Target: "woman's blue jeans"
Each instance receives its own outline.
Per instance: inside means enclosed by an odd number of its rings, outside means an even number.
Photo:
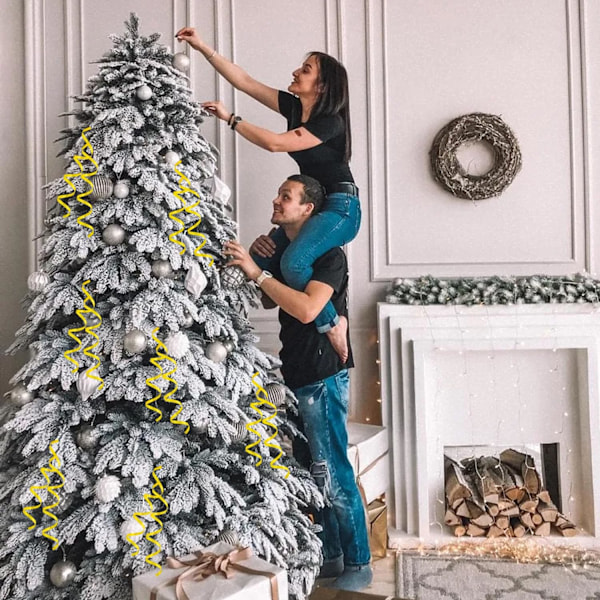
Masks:
[[[359,198],[351,194],[337,192],[328,195],[322,210],[310,218],[301,229],[297,237],[291,243],[280,226],[271,236],[276,246],[274,256],[267,258],[252,256],[259,267],[276,273],[279,271],[288,285],[296,290],[303,291],[311,279],[315,260],[333,248],[346,244],[355,238],[360,228],[361,212]],[[324,333],[329,330],[340,320],[331,300],[328,302],[315,320],[318,332]]]
[[[344,555],[344,565],[349,566],[369,564],[371,558],[368,539],[365,512],[350,461],[347,456],[348,439],[346,425],[349,395],[349,378],[347,370],[343,370],[332,376],[293,390],[299,402],[299,410],[304,432],[307,437],[312,461],[310,471],[325,497],[332,504],[316,514],[316,519],[324,529],[319,535],[323,543],[324,560],[332,560]]]

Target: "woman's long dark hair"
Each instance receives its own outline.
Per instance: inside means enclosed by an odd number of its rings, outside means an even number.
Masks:
[[[319,85],[321,89],[320,94],[311,112],[311,118],[323,115],[340,115],[343,120],[345,129],[345,151],[344,158],[346,162],[350,161],[352,150],[350,119],[348,80],[346,69],[342,64],[330,55],[318,51],[308,52],[308,57],[315,56],[319,66]]]

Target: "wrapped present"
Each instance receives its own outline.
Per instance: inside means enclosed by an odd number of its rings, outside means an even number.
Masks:
[[[330,588],[318,587],[310,596],[309,600],[403,600],[395,596],[373,594],[362,592],[351,591],[334,589]]]
[[[388,532],[387,527],[387,508],[386,503],[378,499],[370,503],[367,508],[369,535],[369,544],[372,556],[382,558],[387,555]]]
[[[357,477],[357,482],[364,492],[364,502],[368,504],[386,492],[389,486],[388,436],[386,428],[373,425],[349,422],[347,426],[348,434],[348,457]]]
[[[288,600],[287,574],[285,570],[275,566],[253,555],[250,548],[240,549],[224,542],[219,542],[196,553],[179,558],[168,557],[166,568],[138,576],[133,579],[133,600],[249,600]]]

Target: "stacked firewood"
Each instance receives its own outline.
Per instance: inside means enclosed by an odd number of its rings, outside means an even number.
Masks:
[[[445,524],[452,528],[456,536],[521,537],[527,533],[542,536],[550,535],[552,525],[564,536],[569,537],[576,535],[575,525],[559,512],[548,491],[542,488],[541,480],[531,456],[508,448],[497,457],[484,457],[464,459],[459,463],[445,456],[445,487],[446,503]]]

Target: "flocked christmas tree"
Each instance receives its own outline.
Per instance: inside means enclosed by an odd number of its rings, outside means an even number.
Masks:
[[[185,59],[157,43],[159,35],[139,36],[137,18],[132,14],[125,36],[112,36],[114,47],[99,62],[99,73],[91,78],[74,114],[78,125],[64,131],[67,176],[46,186],[50,204],[39,271],[29,277],[28,316],[11,350],[32,349],[32,359],[14,376],[11,403],[0,438],[0,600],[125,599],[131,597],[131,576],[164,562],[165,556],[186,554],[220,538],[251,546],[259,556],[287,569],[291,594],[302,599],[313,584],[320,560],[320,544],[304,509],[322,501],[309,474],[274,446],[298,433],[282,411],[270,421],[259,421],[275,411],[262,401],[261,415],[250,405],[266,398],[263,390],[279,393],[281,409],[295,410],[293,398],[276,381],[274,360],[260,351],[245,314],[255,292],[222,264],[221,244],[235,237],[235,223],[227,217],[225,203],[214,195],[215,152],[201,135],[202,110],[192,99],[185,68]]]

